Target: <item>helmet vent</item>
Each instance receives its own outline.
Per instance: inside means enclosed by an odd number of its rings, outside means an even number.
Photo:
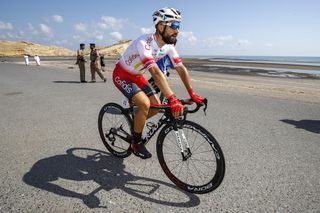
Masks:
[[[175,10],[171,9],[171,10],[174,14],[178,15]]]

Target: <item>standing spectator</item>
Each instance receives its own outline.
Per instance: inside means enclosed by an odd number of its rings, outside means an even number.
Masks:
[[[29,58],[27,54],[25,54],[24,57],[25,65],[28,66],[29,64]]]
[[[79,67],[80,73],[80,82],[82,83],[86,83],[87,81],[85,79],[85,65],[86,61],[84,57],[85,55],[84,48],[85,50],[85,44],[83,43],[80,44],[80,48],[77,52],[77,59],[76,63]]]
[[[37,54],[36,56],[35,54],[34,59],[35,60],[37,65],[40,66],[40,58]]]
[[[95,47],[95,45],[94,43],[90,43],[90,50],[91,48],[90,56],[91,64],[90,62],[91,76],[91,83],[95,83],[96,81],[95,76],[95,72],[97,72],[101,79],[105,82],[106,82],[106,78],[104,76],[101,71],[100,58],[99,52],[98,51]]]

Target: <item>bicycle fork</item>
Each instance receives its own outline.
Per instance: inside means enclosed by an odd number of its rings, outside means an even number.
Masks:
[[[178,146],[180,149],[182,157],[182,160],[185,161],[192,155],[189,144],[183,130],[182,125],[178,125],[177,122],[174,127],[175,136],[176,138],[176,142]]]

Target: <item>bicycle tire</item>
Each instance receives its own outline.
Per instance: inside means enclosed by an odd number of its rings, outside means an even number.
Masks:
[[[175,134],[173,130],[173,124],[168,124],[160,131],[157,141],[157,154],[160,165],[167,176],[175,185],[182,189],[191,193],[202,194],[210,192],[217,188],[222,182],[225,172],[225,162],[223,153],[217,141],[205,128],[194,122],[185,120],[182,128],[185,135],[190,146],[191,156],[183,162],[180,148],[176,142]],[[201,181],[194,181],[199,176]],[[207,160],[205,155],[209,153]],[[212,165],[208,166],[208,164],[212,161]],[[185,170],[192,170],[192,172],[186,171]],[[204,175],[205,173],[209,175]]]
[[[129,115],[124,113],[124,108],[118,104],[114,103],[106,103],[101,109],[99,113],[98,120],[98,125],[99,133],[103,143],[108,150],[113,155],[117,157],[122,158],[128,157],[131,153],[130,143],[126,141],[118,136],[113,134],[111,128],[115,129],[121,126],[124,131],[132,136],[132,120]]]

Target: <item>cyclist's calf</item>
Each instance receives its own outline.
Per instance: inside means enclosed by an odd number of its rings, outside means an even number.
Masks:
[[[158,95],[155,94],[149,97],[150,103],[151,104],[159,104],[161,103],[159,98]],[[149,112],[147,118],[149,118],[155,115],[159,112],[159,109],[153,108],[149,108]]]

